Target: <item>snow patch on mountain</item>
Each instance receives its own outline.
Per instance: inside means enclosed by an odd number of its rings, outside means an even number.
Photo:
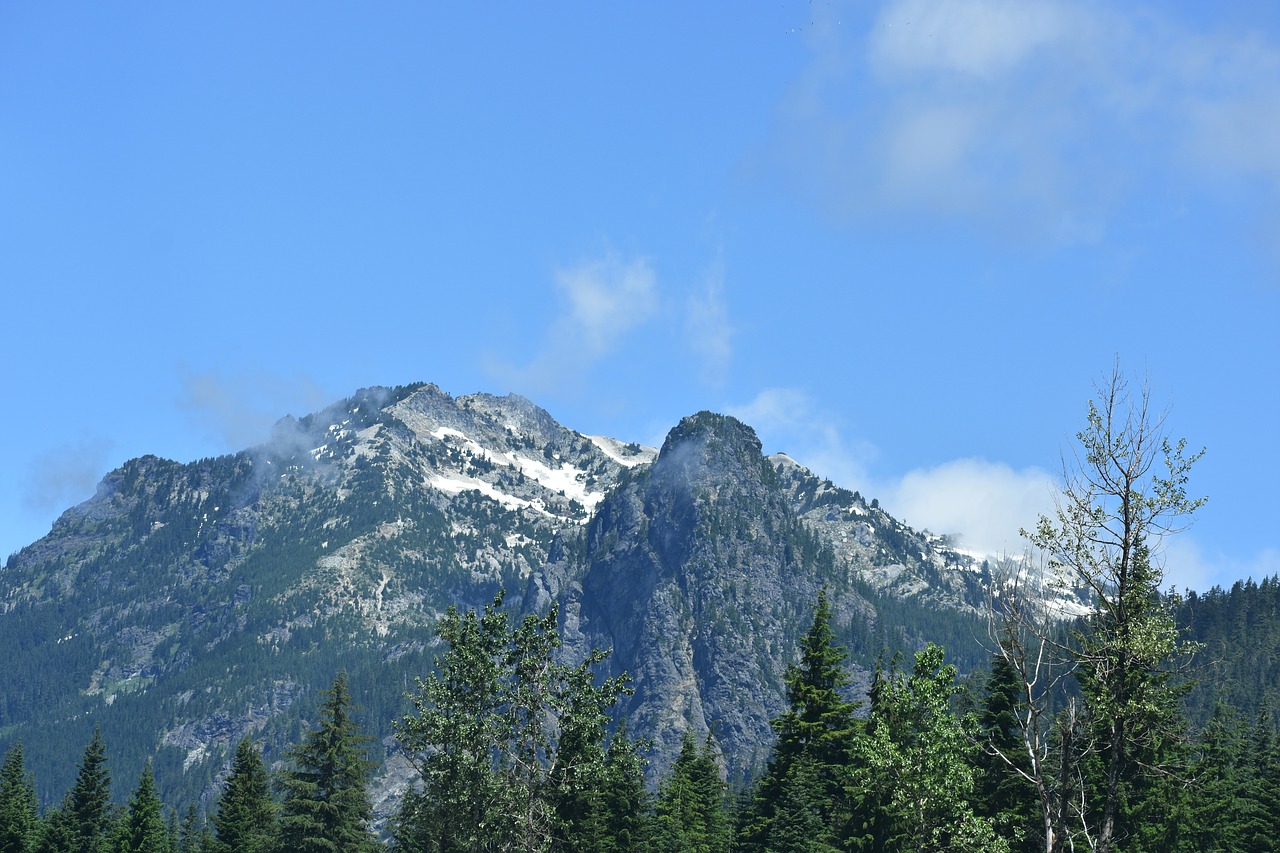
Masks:
[[[490,484],[476,478],[453,474],[447,475],[436,474],[426,477],[426,484],[431,488],[454,495],[473,490],[511,509],[533,508],[545,513],[546,509],[531,502],[502,492]]]
[[[658,450],[654,448],[626,443],[606,436],[586,436],[598,449],[615,462],[626,467],[633,467],[640,464],[651,463],[657,456]]]

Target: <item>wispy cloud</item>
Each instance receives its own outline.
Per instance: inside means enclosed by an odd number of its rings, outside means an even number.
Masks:
[[[726,412],[754,428],[764,444],[766,453],[783,452],[821,476],[832,479],[836,484],[847,488],[868,491],[868,497],[874,496],[867,469],[877,454],[876,448],[868,442],[846,439],[838,419],[820,407],[810,395],[795,388],[769,388],[759,392],[755,398],[746,404],[728,407]]]
[[[523,367],[496,364],[490,366],[529,394],[573,386],[599,360],[619,348],[628,334],[651,319],[658,307],[658,290],[656,276],[648,260],[642,257],[625,258],[610,250],[602,256],[557,270],[553,279],[563,307],[550,329],[542,349],[532,361]]]
[[[38,455],[31,461],[27,473],[23,498],[24,505],[31,510],[41,512],[62,509],[71,504],[91,497],[97,483],[108,469],[111,442],[102,437],[87,437],[79,441],[50,449]]]
[[[825,37],[811,39],[812,61],[785,101],[770,158],[789,185],[799,185],[832,215],[864,222],[889,216],[929,216],[988,224],[1001,232],[1066,244],[1101,240],[1114,213],[1138,191],[1156,186],[1184,193],[1232,182],[1262,184],[1273,208],[1280,199],[1280,45],[1253,35],[1195,33],[1152,8],[1045,0],[890,0],[861,27],[827,27]]]
[[[1243,559],[1222,554],[1206,554],[1196,540],[1193,531],[1165,539],[1158,554],[1154,555],[1163,567],[1166,587],[1173,586],[1182,591],[1191,590],[1203,592],[1216,585],[1228,587],[1237,580],[1252,579],[1259,581],[1264,578],[1280,575],[1280,550],[1271,547]]]
[[[300,375],[288,378],[263,372],[226,374],[219,370],[188,374],[182,380],[183,396],[179,403],[193,419],[204,426],[225,443],[228,450],[238,451],[267,440],[275,423],[287,414],[302,415],[315,411],[332,401],[312,378]]]
[[[701,364],[700,377],[706,384],[717,386],[724,382],[732,357],[732,340],[733,334],[724,293],[724,257],[718,256],[704,277],[701,288],[690,295],[686,304],[685,335],[687,344]]]

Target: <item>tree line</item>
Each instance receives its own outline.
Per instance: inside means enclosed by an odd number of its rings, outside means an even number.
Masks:
[[[40,814],[19,746],[9,752],[0,771],[0,853],[191,853],[391,850],[418,853],[637,851],[641,853],[828,853],[836,851],[1242,851],[1272,849],[1280,833],[1280,750],[1269,710],[1247,718],[1220,701],[1206,724],[1193,728],[1182,702],[1193,684],[1183,667],[1198,649],[1174,625],[1179,600],[1161,594],[1160,539],[1182,527],[1203,501],[1187,495],[1188,472],[1199,455],[1168,439],[1144,389],[1132,398],[1117,371],[1099,391],[1063,476],[1056,512],[1027,533],[1052,581],[1090,591],[1090,612],[1070,624],[1050,597],[1025,594],[1029,562],[1008,563],[994,580],[988,609],[991,659],[985,680],[962,682],[940,646],[928,644],[905,665],[896,658],[878,667],[864,708],[849,695],[850,680],[825,588],[785,678],[787,709],[771,722],[776,740],[757,780],[737,791],[726,785],[714,738],[685,734],[679,756],[654,791],[645,788],[645,744],[632,739],[614,709],[631,688],[626,677],[602,678],[596,673],[608,654],[597,650],[576,666],[561,661],[557,610],[514,620],[499,594],[481,611],[448,610],[436,627],[442,650],[412,695],[412,709],[396,725],[397,739],[418,775],[395,817],[376,834],[368,795],[373,763],[343,674],[327,690],[318,723],[289,752],[285,769],[270,775],[254,742],[241,741],[220,798],[209,814],[165,812],[147,766],[126,806],[112,808],[105,745],[97,733],[86,749],[77,778],[61,805]]]

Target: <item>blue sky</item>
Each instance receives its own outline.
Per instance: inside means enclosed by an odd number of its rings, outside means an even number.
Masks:
[[[1210,501],[1166,553],[1170,581],[1197,589],[1280,571],[1280,378],[1280,9],[1272,2],[1099,3],[1046,0],[481,4],[382,3],[7,4],[0,13],[0,275],[5,357],[0,382],[0,554],[34,541],[112,467],[147,452],[185,461],[259,443],[279,416],[308,412],[364,386],[432,381],[453,394],[522,392],[576,430],[657,444],[678,418],[704,408],[737,414],[757,428],[768,453],[781,450],[922,528],[963,534],[975,549],[1020,552],[1017,530],[1041,509],[1097,380],[1114,364],[1149,379],[1172,432],[1208,449],[1190,484]]]

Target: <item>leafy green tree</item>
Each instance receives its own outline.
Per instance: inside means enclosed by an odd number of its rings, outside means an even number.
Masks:
[[[321,709],[319,726],[305,736],[303,742],[290,750],[293,766],[280,777],[282,799],[279,835],[281,846],[290,853],[360,853],[377,850],[379,846],[370,829],[372,808],[366,791],[373,765],[366,753],[367,739],[352,716],[354,709],[344,672],[335,678]]]
[[[276,833],[276,805],[271,796],[269,780],[259,751],[248,738],[243,738],[238,745],[227,782],[213,819],[218,847],[228,853],[266,853],[271,849]]]
[[[680,752],[667,779],[661,785],[656,802],[653,838],[654,853],[728,853],[732,839],[732,829],[726,802],[726,787],[714,758],[709,739],[699,748],[691,732],[686,730]]]
[[[1187,497],[1188,472],[1204,451],[1187,455],[1185,439],[1173,443],[1165,433],[1163,416],[1152,411],[1149,389],[1145,384],[1135,398],[1130,392],[1117,366],[1106,384],[1097,388],[1098,400],[1090,402],[1086,428],[1077,435],[1079,448],[1066,463],[1053,519],[1042,516],[1028,540],[1045,554],[1064,584],[1089,590],[1095,604],[1072,652],[1088,722],[1098,746],[1086,763],[1096,767],[1101,777],[1091,798],[1095,805],[1082,819],[1096,853],[1111,853],[1121,835],[1124,813],[1139,778],[1167,770],[1159,765],[1162,742],[1176,738],[1178,686],[1170,676],[1171,664],[1191,649],[1180,640],[1168,602],[1159,595],[1164,575],[1150,553],[1163,537],[1182,529],[1204,500]]]
[[[447,853],[483,850],[499,813],[500,781],[495,769],[495,752],[502,737],[503,678],[509,638],[509,620],[502,608],[502,592],[478,615],[474,610],[461,615],[452,605],[436,627],[436,636],[448,646],[435,661],[435,672],[418,681],[418,691],[412,698],[416,711],[398,723],[398,738],[416,762],[424,789],[406,794],[397,823],[396,836],[398,849]]]
[[[152,767],[149,761],[145,766],[137,787],[131,797],[126,810],[117,824],[113,846],[115,853],[169,853],[169,835],[163,815],[163,807],[156,789]]]
[[[943,664],[943,648],[931,644],[916,655],[912,674],[902,677],[894,669],[880,675],[872,699],[863,751],[854,769],[855,784],[861,788],[864,801],[880,802],[883,813],[876,819],[871,841],[876,850],[960,851],[1008,851],[1008,843],[997,836],[990,821],[974,812],[976,722],[956,716],[951,701],[957,692],[954,666]]]
[[[605,827],[631,834],[634,815],[621,815],[624,800],[636,797],[634,770],[640,766],[635,746],[618,734],[606,742],[608,711],[626,691],[626,676],[596,682],[592,671],[607,655],[597,650],[575,668],[558,663],[557,610],[526,618],[513,628],[502,606],[502,592],[480,614],[449,609],[437,627],[437,634],[447,645],[412,699],[416,710],[398,724],[399,737],[419,769],[423,788],[406,796],[396,831],[397,846],[404,850],[445,851],[580,849],[606,849],[611,842]]]
[[[831,609],[825,587],[819,593],[813,623],[801,642],[799,665],[789,665],[786,677],[788,710],[771,722],[777,736],[767,769],[744,815],[740,840],[745,849],[776,849],[781,842],[775,838],[775,823],[784,819],[790,833],[817,820],[818,827],[806,835],[809,844],[833,844],[850,817],[845,782],[846,771],[854,746],[857,729],[855,714],[858,703],[844,699],[842,692],[851,682],[844,668],[845,651],[835,644]]]
[[[34,848],[39,829],[39,815],[37,797],[32,779],[27,773],[21,744],[16,744],[6,752],[4,762],[0,769],[0,853],[30,853]]]

